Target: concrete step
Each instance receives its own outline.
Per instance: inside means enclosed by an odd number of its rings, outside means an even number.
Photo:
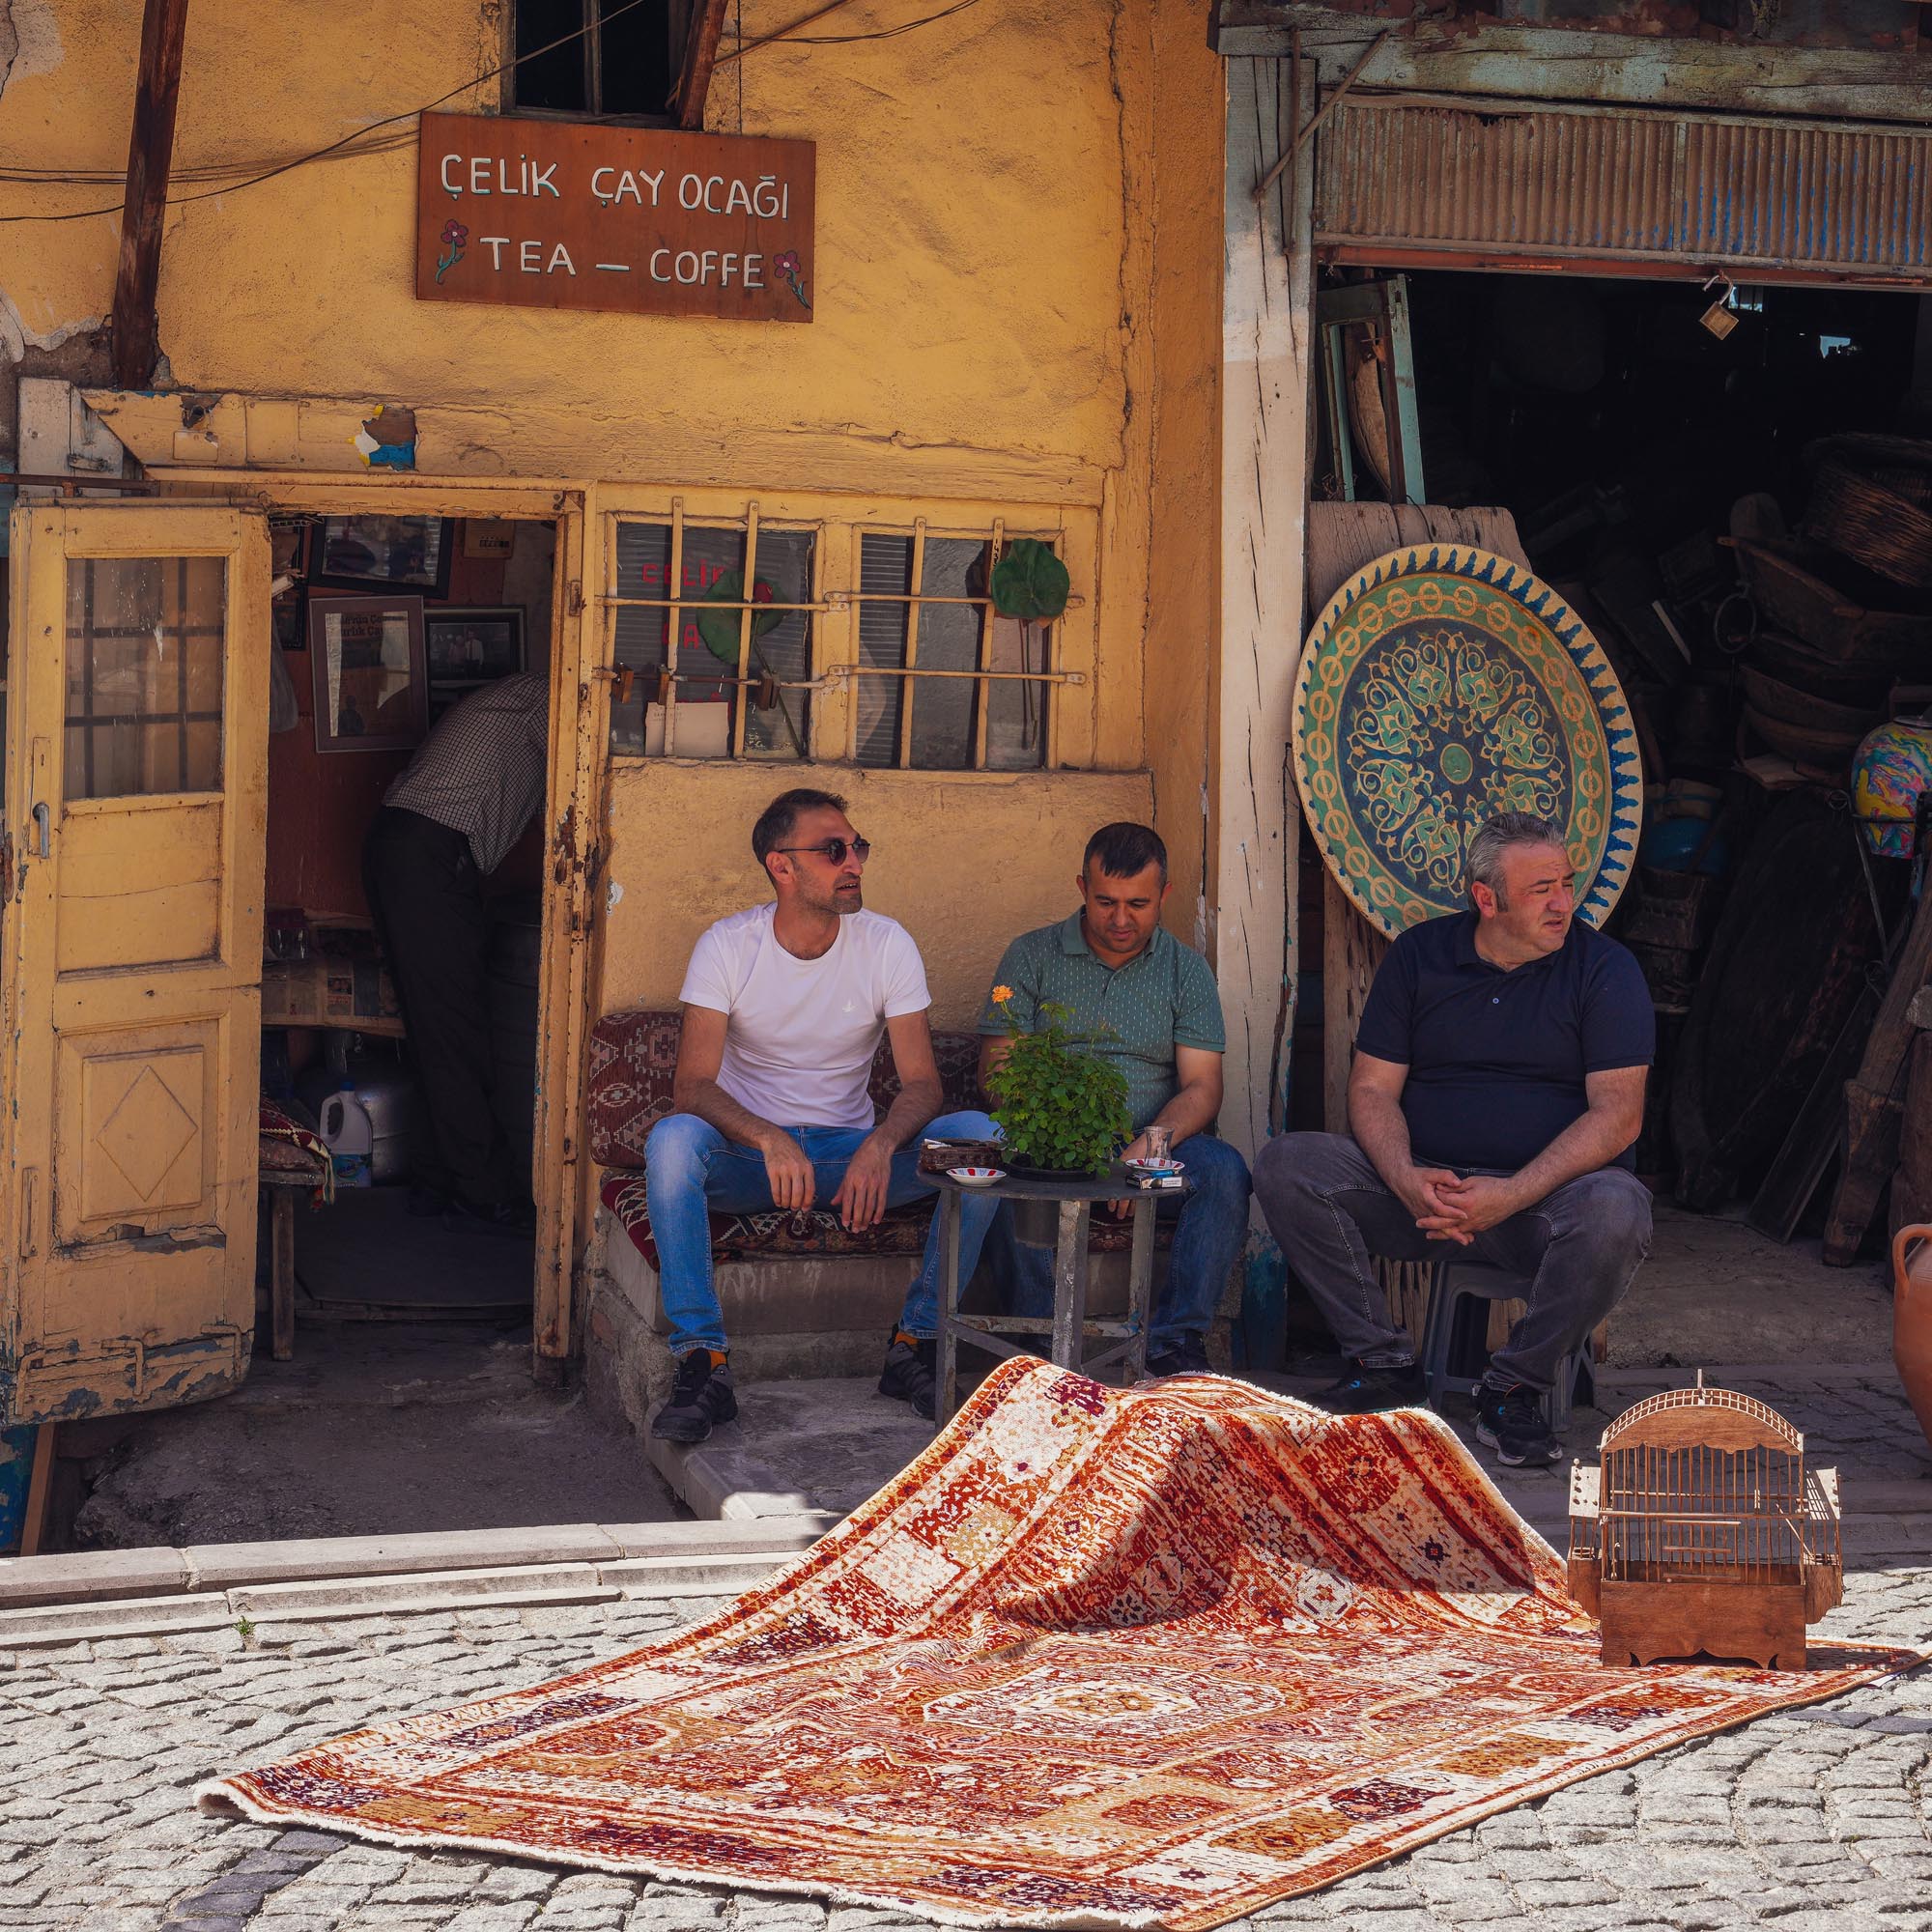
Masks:
[[[508,1573],[575,1563],[611,1571],[635,1560],[689,1567],[803,1550],[837,1520],[836,1515],[807,1508],[727,1518],[627,1524],[578,1524],[142,1549],[90,1551],[0,1560],[0,1613],[39,1605],[206,1595],[316,1581],[486,1572]]]

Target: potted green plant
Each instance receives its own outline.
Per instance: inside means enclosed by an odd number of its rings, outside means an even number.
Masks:
[[[1011,1030],[1009,1052],[987,1078],[1005,1142],[1005,1163],[1011,1173],[1034,1179],[1079,1179],[1105,1174],[1118,1150],[1131,1135],[1125,1076],[1112,1062],[1084,1049],[1094,1037],[1073,1033],[1067,1009],[1052,1003],[1041,1003],[1034,1028],[1023,1027],[1012,1010],[1010,987],[994,986],[992,1001]],[[1037,1204],[1052,1210],[1054,1203],[1019,1203],[1016,1211]],[[1023,1224],[1020,1238],[1037,1238]],[[1037,1237],[1052,1241],[1051,1230]]]

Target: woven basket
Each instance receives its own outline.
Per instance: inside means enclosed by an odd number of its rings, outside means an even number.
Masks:
[[[1802,526],[1804,533],[1893,582],[1918,590],[1932,589],[1932,513],[1887,482],[1833,455],[1819,463]]]

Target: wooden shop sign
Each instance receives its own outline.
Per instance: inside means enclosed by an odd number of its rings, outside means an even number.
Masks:
[[[415,290],[419,299],[712,317],[761,322],[810,322],[812,315],[815,146],[810,141],[740,137],[559,121],[423,113],[420,131]]]

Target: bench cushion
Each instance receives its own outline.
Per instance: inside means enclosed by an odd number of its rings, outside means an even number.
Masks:
[[[591,1157],[603,1170],[599,1197],[653,1269],[659,1259],[650,1227],[643,1170],[645,1142],[657,1122],[672,1112],[671,1094],[682,1016],[679,1009],[631,1009],[604,1016],[591,1035],[588,1091]],[[925,1201],[889,1211],[879,1224],[862,1234],[849,1233],[827,1209],[711,1216],[714,1262],[851,1255],[918,1257],[923,1248],[933,1205]],[[977,1108],[978,1034],[941,1031],[933,1035],[946,1113]],[[1092,1254],[1125,1252],[1130,1244],[1130,1223],[1095,1215],[1089,1246]],[[883,1039],[870,1077],[870,1093],[882,1113],[899,1091],[888,1042]],[[1172,1239],[1172,1222],[1157,1225],[1156,1245],[1165,1249]]]
[[[672,1085],[682,1023],[681,1009],[637,1009],[608,1014],[594,1026],[590,1039],[587,1096],[591,1160],[603,1168],[642,1170],[645,1141],[655,1122],[672,1111]],[[979,1036],[969,1031],[936,1031],[933,1047],[944,1093],[943,1113],[978,1108],[977,1076]],[[882,1114],[900,1091],[887,1039],[882,1039],[868,1084],[872,1098]]]

